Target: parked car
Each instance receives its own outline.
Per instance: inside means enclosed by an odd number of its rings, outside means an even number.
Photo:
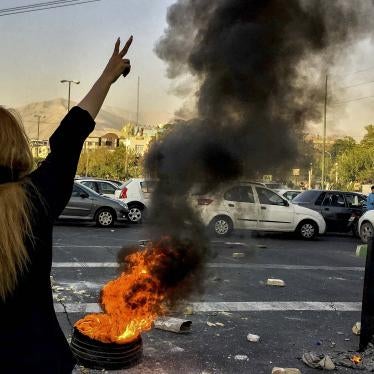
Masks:
[[[296,190],[284,189],[276,189],[275,192],[276,192],[280,195],[284,197],[289,201],[291,201],[297,196],[304,191],[300,190]]]
[[[145,211],[149,206],[152,193],[156,185],[156,181],[152,180],[146,180],[142,178],[132,178],[125,182],[121,189],[115,192],[115,197],[124,201],[127,203],[129,210],[128,217],[130,222],[136,223],[140,223],[144,217]]]
[[[270,231],[295,232],[305,239],[312,239],[318,234],[324,234],[326,226],[322,215],[312,210],[291,203],[273,191],[259,183],[247,182],[233,183],[213,194],[203,195],[192,195],[193,200],[192,204],[200,215],[203,222],[216,236],[227,236],[235,229],[247,229],[255,231]]]
[[[358,193],[338,191],[320,190],[306,190],[294,198],[292,202],[295,204],[314,210],[322,214],[326,222],[327,227],[327,231],[334,232],[348,232],[352,231],[353,235],[358,235],[357,221],[354,217],[360,217],[366,209],[366,196]]]
[[[113,199],[97,194],[97,193],[81,184],[74,182],[72,194],[68,203],[58,219],[61,220],[95,221],[98,226],[107,227],[112,226],[116,221],[120,222],[127,221],[128,208],[126,203],[122,201]]]
[[[373,236],[374,232],[374,210],[369,210],[364,213],[360,218],[358,224],[358,231],[360,235],[362,242],[366,244],[368,242],[369,238]]]
[[[123,185],[119,185],[115,182],[111,180],[107,180],[96,178],[78,178],[80,179],[75,179],[76,182],[89,188],[99,194],[112,198],[116,198],[115,194],[116,190],[121,191],[121,186]]]

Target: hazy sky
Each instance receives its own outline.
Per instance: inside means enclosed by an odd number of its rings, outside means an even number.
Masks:
[[[168,93],[169,82],[165,75],[165,66],[153,52],[154,44],[162,34],[166,24],[166,10],[173,0],[103,0],[99,2],[23,14],[0,17],[0,76],[1,80],[0,103],[11,106],[17,106],[36,101],[48,100],[59,97],[67,98],[67,86],[60,83],[61,79],[81,80],[81,85],[72,85],[72,100],[80,100],[104,67],[113,50],[114,43],[118,35],[124,43],[130,34],[134,34],[134,42],[128,55],[132,62],[132,73],[126,80],[122,79],[116,83],[106,100],[105,104],[136,111],[136,101],[137,77],[141,76],[141,109],[151,111],[161,111],[173,113],[179,102],[174,96]],[[31,0],[0,0],[0,8],[34,4],[41,1]]]
[[[0,75],[1,81],[0,104],[17,107],[31,102],[53,99],[59,97],[67,98],[67,86],[60,83],[61,79],[81,80],[80,86],[72,85],[72,100],[79,100],[87,91],[104,67],[111,53],[117,35],[124,42],[130,34],[134,34],[134,42],[129,55],[132,61],[132,74],[125,80],[117,82],[106,100],[106,104],[132,111],[136,111],[136,98],[137,76],[141,76],[141,110],[163,112],[172,114],[181,104],[181,100],[169,92],[171,82],[165,77],[166,66],[153,52],[154,45],[165,29],[167,8],[175,0],[104,0],[97,2],[75,6],[0,17]],[[374,83],[342,89],[337,88],[374,81],[374,49],[369,39],[347,49],[345,57],[340,60],[329,70],[330,103],[336,103],[352,99],[374,95]],[[328,131],[344,135],[352,135],[357,138],[363,133],[364,126],[374,122],[374,97],[337,105],[330,105],[328,113]],[[17,6],[35,4],[37,0],[0,0],[0,9]],[[322,131],[321,124],[316,124],[316,131]],[[332,98],[332,94],[341,96]]]

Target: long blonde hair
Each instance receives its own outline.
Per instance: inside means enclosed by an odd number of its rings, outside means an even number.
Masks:
[[[29,259],[25,243],[27,237],[32,238],[30,219],[31,215],[31,203],[25,188],[26,179],[22,178],[31,172],[33,165],[33,160],[27,136],[23,126],[21,120],[17,118],[15,113],[11,112],[0,106],[0,166],[9,168],[18,178],[16,181],[0,184],[0,299],[5,300],[8,295],[12,293],[16,287],[19,275],[26,269]]]

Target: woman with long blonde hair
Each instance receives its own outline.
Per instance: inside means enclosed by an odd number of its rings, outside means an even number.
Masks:
[[[120,39],[116,41],[114,51],[102,74],[82,101],[70,110],[50,139],[51,152],[36,170],[32,171],[33,161],[26,134],[20,121],[15,113],[0,107],[0,315],[1,319],[0,336],[0,373],[13,374],[35,373],[40,374],[60,374],[71,373],[75,363],[67,342],[58,323],[54,310],[50,278],[52,259],[52,234],[53,222],[61,213],[70,198],[79,157],[85,140],[95,126],[94,120],[99,111],[112,84],[122,75],[127,75],[130,70],[130,61],[124,58],[132,42],[132,36],[120,51]]]

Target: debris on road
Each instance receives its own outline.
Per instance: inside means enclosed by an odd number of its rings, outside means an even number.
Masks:
[[[361,257],[366,258],[367,252],[367,244],[360,244],[362,245],[357,245],[356,251],[356,255],[357,257]]]
[[[272,370],[271,374],[301,374],[301,371],[299,369],[295,368],[286,368],[274,367]]]
[[[275,279],[269,278],[268,280],[267,278],[266,285],[268,286],[285,287],[285,282],[283,280],[279,279]]]
[[[187,306],[184,308],[184,312],[182,312],[186,315],[192,315],[193,313],[193,307],[191,306]]]
[[[216,324],[208,321],[207,324],[208,326],[213,327],[214,326],[215,328]]]
[[[353,334],[358,335],[360,335],[361,331],[361,322],[357,322],[353,325],[352,330]]]
[[[328,355],[321,354],[317,354],[313,352],[306,352],[308,353],[304,353],[302,357],[302,361],[308,366],[312,368],[327,370],[335,370],[335,365],[330,356]]]
[[[232,257],[237,258],[241,258],[245,257],[245,253],[241,252],[234,252],[232,255]]]
[[[254,334],[250,334],[250,332],[247,336],[247,340],[251,342],[258,342],[260,340],[260,336]]]
[[[224,327],[225,325],[223,323],[217,322],[216,323],[215,322],[216,326]]]
[[[336,365],[348,368],[356,369],[367,373],[370,372],[374,372],[374,345],[369,342],[368,348],[363,352],[357,353],[359,352],[354,352],[350,351],[346,352],[341,352],[333,355],[333,359]]]
[[[178,333],[182,333],[187,332],[191,329],[192,321],[173,317],[158,317],[155,321],[153,326],[157,329]]]
[[[249,359],[247,355],[235,355],[234,358],[235,360],[242,361],[248,361]]]

